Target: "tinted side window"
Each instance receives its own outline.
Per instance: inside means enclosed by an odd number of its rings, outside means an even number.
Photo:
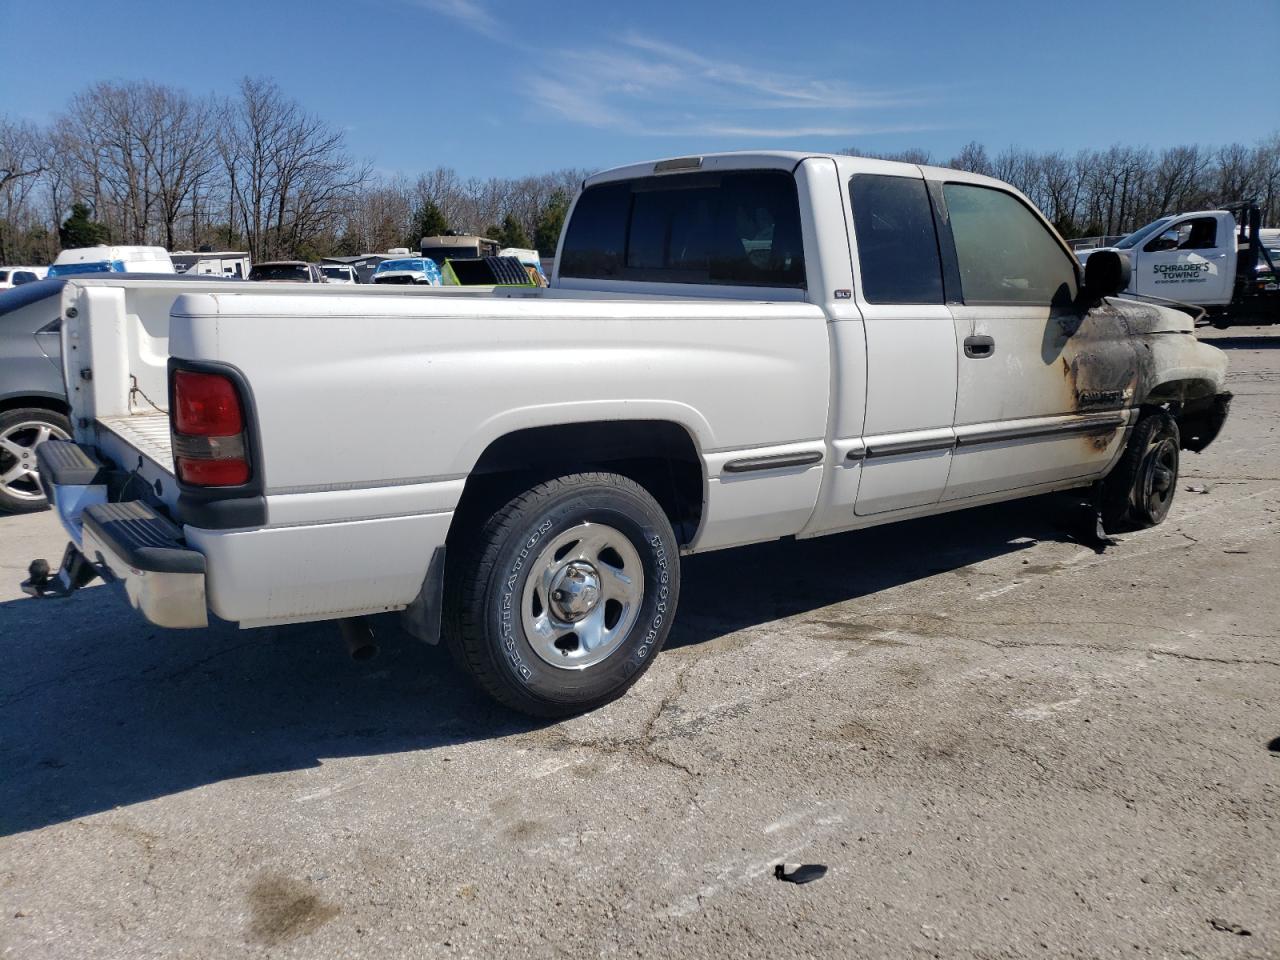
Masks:
[[[894,176],[860,174],[851,178],[850,189],[863,295],[869,303],[898,304],[940,304],[944,302],[941,268],[935,228],[925,183],[922,179]]]
[[[966,184],[947,183],[944,189],[960,272],[965,303],[1014,303],[1067,306],[1077,294],[1075,268],[1067,254],[1042,223],[1015,196],[996,189]]]
[[[1217,246],[1217,222],[1212,216],[1184,221],[1176,226],[1166,230],[1144,245],[1144,252],[1157,252],[1175,250],[1190,250],[1213,249]]]
[[[672,175],[603,184],[586,189],[577,202],[566,233],[559,272],[564,277],[671,282],[804,287],[805,277],[797,192],[793,176],[781,171],[748,171],[742,172]]]
[[[627,228],[631,202],[631,191],[629,182],[616,182],[593,186],[582,193],[574,207],[561,253],[560,273],[565,276],[618,279],[625,267]]]

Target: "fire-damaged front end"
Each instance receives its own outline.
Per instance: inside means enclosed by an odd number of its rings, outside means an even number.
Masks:
[[[1119,326],[1127,332],[1134,347],[1136,364],[1132,395],[1136,405],[1165,407],[1178,423],[1182,448],[1195,452],[1203,451],[1219,434],[1228,414],[1232,396],[1225,388],[1227,357],[1223,351],[1197,340],[1194,331],[1198,308],[1184,308],[1123,298],[1112,298],[1095,309],[1111,313]]]

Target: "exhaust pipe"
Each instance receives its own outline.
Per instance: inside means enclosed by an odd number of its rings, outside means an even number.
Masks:
[[[373,631],[365,617],[355,617],[338,620],[339,629],[349,654],[354,661],[368,661],[378,654],[379,648],[376,642]]]

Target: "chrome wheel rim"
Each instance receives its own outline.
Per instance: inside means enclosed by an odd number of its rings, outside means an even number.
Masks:
[[[1166,438],[1151,448],[1148,457],[1144,493],[1149,511],[1153,516],[1160,517],[1168,510],[1176,490],[1178,467],[1178,444],[1171,438]]]
[[[644,593],[644,575],[639,554],[627,536],[609,525],[587,522],[564,531],[544,546],[531,565],[522,596],[521,617],[527,641],[541,660],[560,669],[582,670],[604,661],[619,647],[637,620]]]
[[[30,502],[44,501],[45,497],[39,483],[35,448],[48,439],[68,439],[67,433],[58,427],[43,421],[32,420],[11,425],[0,432],[0,490],[14,499]]]

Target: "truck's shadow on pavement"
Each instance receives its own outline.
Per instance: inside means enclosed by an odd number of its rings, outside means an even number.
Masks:
[[[241,631],[224,624],[201,631],[163,631],[138,620],[116,589],[97,586],[62,601],[18,600],[0,603],[0,631],[5,665],[0,680],[0,835],[8,835],[232,778],[312,767],[325,758],[421,750],[523,733],[539,725],[495,706],[459,675],[442,649],[423,646],[397,631],[393,616],[377,623],[384,650],[368,664],[349,661],[333,625],[319,624]],[[805,542],[786,541],[687,559],[681,609],[669,646],[693,645],[756,624],[869,594],[1030,546],[1024,538],[1066,540],[1070,503],[1060,498],[1042,498]]]
[[[1225,350],[1240,349],[1250,350],[1280,347],[1280,336],[1257,336],[1253,337],[1233,336],[1231,337],[1217,337],[1210,339],[1206,338],[1203,342],[1217,348]]]

